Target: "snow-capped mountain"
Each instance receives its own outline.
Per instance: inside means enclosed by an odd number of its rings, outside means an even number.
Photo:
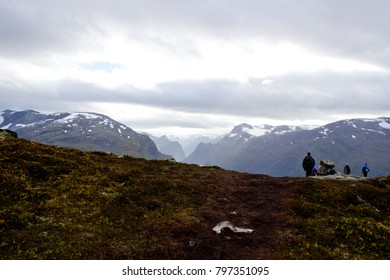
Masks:
[[[302,160],[308,151],[312,153],[318,165],[320,160],[327,159],[333,160],[336,165],[336,170],[341,171],[346,163],[350,165],[354,174],[359,175],[362,163],[367,162],[371,168],[371,176],[378,176],[390,173],[390,118],[380,118],[376,119],[359,119],[343,120],[319,127],[267,126],[269,125],[255,126],[244,124],[235,127],[229,134],[216,144],[200,144],[192,154],[184,162],[206,165],[217,165],[227,169],[255,173],[263,173],[275,176],[303,176],[303,171],[301,165]]]
[[[260,137],[266,135],[282,135],[290,132],[304,130],[309,130],[314,128],[314,126],[286,126],[288,125],[274,126],[265,124],[263,125],[254,126],[244,123],[234,127],[232,131],[223,138],[222,141],[231,141],[231,140],[248,142],[251,138]]]
[[[72,147],[90,151],[100,151],[124,154],[150,159],[164,159],[169,157],[159,152],[154,142],[146,135],[140,134],[134,131],[130,128],[102,114],[81,112],[73,113],[68,112],[48,114],[41,113],[31,110],[17,111],[5,110],[0,112],[0,128],[5,129],[9,129],[18,133],[20,137],[43,143],[67,147]]]

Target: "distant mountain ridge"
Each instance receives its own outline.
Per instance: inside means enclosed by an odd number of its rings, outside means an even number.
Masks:
[[[177,161],[181,162],[189,155],[193,152],[200,143],[209,143],[214,144],[220,141],[224,136],[208,136],[200,135],[196,134],[188,136],[183,136],[169,135],[171,136],[164,135],[159,137],[152,135],[148,133],[143,133],[150,137],[155,143],[160,152],[165,154],[170,155]]]
[[[390,118],[382,118],[374,119],[357,119],[343,120],[318,127],[296,126],[273,126],[269,125],[253,126],[245,123],[234,127],[232,131],[216,144],[199,144],[195,151],[185,159],[185,162],[206,165],[215,165],[228,169],[246,172],[267,174],[273,176],[303,176],[303,171],[300,163],[307,152],[311,151],[316,161],[317,167],[321,159],[331,159],[335,162],[337,171],[341,171],[346,163],[350,164],[353,174],[359,175],[362,163],[368,162],[372,176],[380,176],[390,173]]]
[[[148,136],[136,132],[130,128],[104,115],[95,113],[83,112],[66,112],[46,114],[31,110],[16,111],[10,110],[0,111],[0,128],[5,129],[9,129],[18,133],[21,137],[46,144],[77,148],[86,151],[101,151],[122,154],[128,154],[137,157],[149,159],[165,159],[170,157],[159,152],[154,142]]]
[[[256,126],[245,123],[235,126],[230,133],[214,138],[198,136],[189,137],[183,141],[170,140],[165,136],[159,138],[138,133],[126,126],[102,114],[83,112],[69,112],[46,114],[31,110],[19,111],[5,110],[0,112],[0,128],[13,130],[18,133],[21,137],[46,144],[77,148],[88,151],[100,151],[131,155],[148,159],[165,159],[173,157],[179,161],[204,165],[216,165],[226,169],[234,170],[243,172],[267,174],[273,176],[304,176],[301,161],[308,151],[312,152],[318,166],[320,160],[332,159],[335,163],[336,169],[340,173],[347,162],[351,166],[353,174],[360,175],[360,170],[363,163],[367,162],[371,170],[370,176],[378,176],[390,174],[390,118],[385,117],[374,119],[355,119],[343,120],[318,127],[309,126],[265,125]],[[194,144],[199,143],[202,139],[207,142],[198,144],[193,152],[187,157],[183,159],[183,151],[191,151]]]
[[[156,145],[159,151],[164,152],[162,153],[170,155],[177,161],[181,161],[186,157],[184,151],[182,147],[178,141],[173,141],[171,140],[166,136],[157,137],[149,134],[147,134],[154,142]]]

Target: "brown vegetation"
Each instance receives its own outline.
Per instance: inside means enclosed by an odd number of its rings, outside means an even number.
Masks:
[[[390,178],[386,177],[367,180],[320,180],[309,178],[280,178],[229,171],[214,167],[203,167],[167,161],[151,161],[97,152],[93,153],[55,147],[4,136],[0,137],[0,259],[390,259],[390,253],[390,198]],[[213,227],[226,219],[238,227],[253,229],[253,233],[236,233],[226,228],[220,235],[212,231]]]

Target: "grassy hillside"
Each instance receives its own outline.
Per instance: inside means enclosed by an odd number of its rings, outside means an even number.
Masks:
[[[390,259],[390,177],[362,180],[329,180],[298,178],[279,178],[228,171],[215,167],[202,167],[166,161],[152,161],[96,152],[83,152],[78,150],[44,145],[13,137],[5,132],[0,133],[0,259]],[[238,227],[254,229],[253,233],[235,233],[225,228],[220,235],[211,230],[216,224],[227,219]]]

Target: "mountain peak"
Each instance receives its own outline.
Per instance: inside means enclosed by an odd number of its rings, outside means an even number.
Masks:
[[[102,114],[87,112],[60,112],[49,114],[40,113],[32,110],[18,111],[6,110],[0,112],[0,128],[13,130],[18,133],[21,137],[47,144],[77,148],[88,151],[101,151],[122,154],[129,154],[133,156],[151,159],[164,159],[170,157],[160,153],[157,148],[154,142],[147,136],[137,133],[127,126],[112,119]]]
[[[345,163],[349,161],[353,174],[360,175],[362,163],[369,161],[372,176],[381,176],[389,173],[390,157],[390,118],[383,117],[376,119],[353,119],[337,121],[320,127],[308,126],[294,126],[282,125],[278,126],[262,125],[254,126],[246,123],[235,126],[231,132],[218,143],[197,149],[187,158],[185,162],[206,165],[214,165],[233,170],[254,173],[261,173],[273,176],[298,176],[302,175],[301,159],[310,150],[318,163],[322,160],[331,159],[336,163],[336,171],[342,172]]]

